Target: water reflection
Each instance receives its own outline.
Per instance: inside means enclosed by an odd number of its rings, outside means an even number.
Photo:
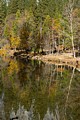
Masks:
[[[34,107],[33,109],[34,105],[34,100],[33,100],[29,111],[28,112],[25,108],[24,110],[24,106],[20,106],[19,104],[19,107],[16,113],[13,109],[12,107],[12,111],[10,113],[10,120],[16,119],[21,120],[32,120],[34,116],[33,113],[33,111]]]
[[[39,61],[30,61],[24,62],[20,60],[13,59],[9,59],[8,57],[8,61],[6,58],[5,61],[1,60],[0,61],[0,114],[1,120],[17,119],[22,120],[79,120],[80,118],[80,73],[75,69],[67,66],[57,65],[45,64]]]
[[[0,97],[0,116],[2,116],[0,119],[2,118],[2,120],[5,120],[5,114],[4,107],[4,103],[3,98],[4,100],[4,93],[2,93]]]
[[[20,106],[19,104],[19,107],[16,113],[13,109],[13,107],[11,112],[10,115],[10,120],[16,119],[21,120],[33,120],[34,118],[34,111],[33,113],[34,109],[33,106],[35,105],[32,103],[29,111],[28,112],[25,108],[24,110],[24,106]],[[46,114],[44,116],[43,120],[60,120],[59,112],[58,109],[58,105],[55,110],[55,114],[54,115],[52,111],[50,111],[49,107],[47,110]],[[38,115],[37,119],[40,120],[40,115],[41,114],[37,113],[37,117]]]

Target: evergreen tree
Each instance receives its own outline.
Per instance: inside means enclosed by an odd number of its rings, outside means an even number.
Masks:
[[[25,0],[18,0],[18,8],[22,13],[25,9]]]
[[[8,14],[15,13],[16,13],[19,8],[18,5],[18,0],[10,0],[8,4]]]
[[[5,0],[1,0],[0,3],[0,24],[3,24],[6,16],[7,10],[6,1]]]

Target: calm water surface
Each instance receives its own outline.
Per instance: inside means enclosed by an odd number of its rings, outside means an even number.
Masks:
[[[67,66],[63,66],[55,65],[45,64],[39,61],[24,61],[13,59],[1,59],[0,57],[0,120],[47,120],[80,120],[80,72],[73,68],[71,68]]]

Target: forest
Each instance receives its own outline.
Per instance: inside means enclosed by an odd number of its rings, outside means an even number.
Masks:
[[[80,120],[80,0],[0,0],[0,120]]]
[[[36,0],[0,0],[0,48],[13,49],[21,50],[25,50],[39,53],[44,51],[48,53],[53,54],[56,52],[72,52],[74,57],[75,57],[75,53],[76,51],[80,51],[80,9],[80,0]]]

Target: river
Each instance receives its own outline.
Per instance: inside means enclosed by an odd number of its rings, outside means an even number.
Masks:
[[[19,120],[80,120],[80,72],[76,69],[68,66],[60,65],[62,66],[58,65],[44,63],[40,61],[30,60],[32,61],[21,60],[15,59],[17,58],[11,59],[4,59],[0,58],[0,120],[14,120],[12,119]]]

